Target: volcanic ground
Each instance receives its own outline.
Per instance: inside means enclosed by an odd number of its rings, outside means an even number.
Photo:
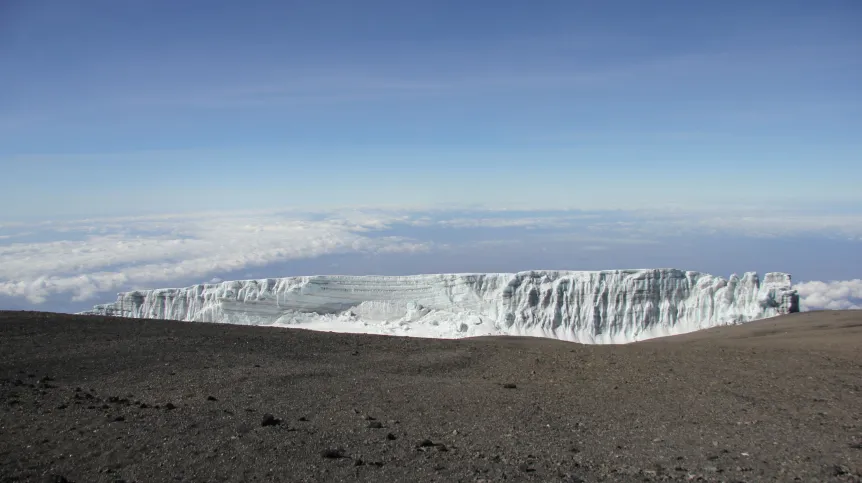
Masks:
[[[274,328],[96,317],[29,312],[0,312],[0,481],[105,482],[235,481],[760,481],[862,481],[862,311],[803,313],[627,345],[593,346],[543,339],[506,337],[440,340],[316,332]]]

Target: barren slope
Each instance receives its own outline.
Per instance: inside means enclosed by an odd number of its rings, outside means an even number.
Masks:
[[[46,314],[5,312],[0,317],[0,481],[39,481],[52,473],[74,481],[462,481],[488,480],[583,481],[705,480],[716,481],[859,481],[862,470],[862,312],[820,312],[799,314],[622,346],[589,346],[530,337],[435,340],[315,332],[272,328]],[[280,424],[262,426],[265,412],[281,420]]]

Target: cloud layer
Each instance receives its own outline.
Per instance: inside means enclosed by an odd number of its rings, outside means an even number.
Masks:
[[[800,296],[801,310],[811,310],[826,309],[830,310],[853,309],[862,309],[862,279],[855,279],[846,281],[832,281],[828,282],[814,281],[797,284],[796,288]]]
[[[358,252],[382,253],[424,251],[431,245],[396,237],[368,237],[361,234],[380,225],[381,218],[364,220],[359,217],[323,220],[289,218],[276,214],[247,214],[207,215],[199,215],[87,220],[49,224],[39,227],[50,236],[66,239],[33,243],[12,243],[0,247],[0,294],[25,298],[34,303],[43,302],[49,294],[68,293],[76,300],[85,300],[97,293],[115,290],[121,287],[146,287],[175,280],[194,278],[282,261],[337,253]]]
[[[862,219],[855,215],[818,216],[744,212],[729,212],[513,211],[483,209],[463,210],[391,210],[369,208],[310,212],[279,210],[158,215],[28,223],[0,224],[0,296],[15,297],[37,305],[56,295],[80,302],[112,292],[200,282],[274,264],[329,255],[355,254],[440,253],[441,258],[468,244],[474,250],[497,250],[516,246],[514,253],[545,251],[544,244],[558,244],[567,253],[585,253],[588,258],[604,252],[619,255],[716,235],[748,237],[812,236],[857,240],[862,238]],[[802,282],[798,287],[804,309],[842,309],[862,307],[862,281]],[[646,254],[632,260],[652,260]],[[452,233],[463,237],[450,241]]]

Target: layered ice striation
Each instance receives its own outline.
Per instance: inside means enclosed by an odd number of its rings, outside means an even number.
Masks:
[[[703,273],[670,269],[598,271],[533,271],[511,274],[445,274],[402,276],[312,276],[211,283],[176,289],[161,289],[120,293],[115,303],[95,306],[88,314],[141,318],[290,327],[333,331],[443,338],[456,338],[486,335],[519,335],[545,337],[585,343],[626,343],[661,336],[685,333],[716,326],[734,324],[798,311],[798,298],[787,273],[767,273],[762,280],[753,272],[727,279]]]

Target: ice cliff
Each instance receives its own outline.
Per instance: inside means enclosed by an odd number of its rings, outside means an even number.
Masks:
[[[456,338],[483,335],[522,335],[554,338],[585,343],[625,343],[654,337],[685,333],[716,326],[740,323],[798,311],[798,298],[787,273],[767,273],[761,281],[753,271],[726,279],[703,273],[670,269],[598,271],[534,271],[511,274],[444,274],[405,276],[312,276],[224,282],[173,289],[161,289],[120,293],[115,303],[95,306],[88,314],[157,319],[278,326],[325,330],[445,338]]]

